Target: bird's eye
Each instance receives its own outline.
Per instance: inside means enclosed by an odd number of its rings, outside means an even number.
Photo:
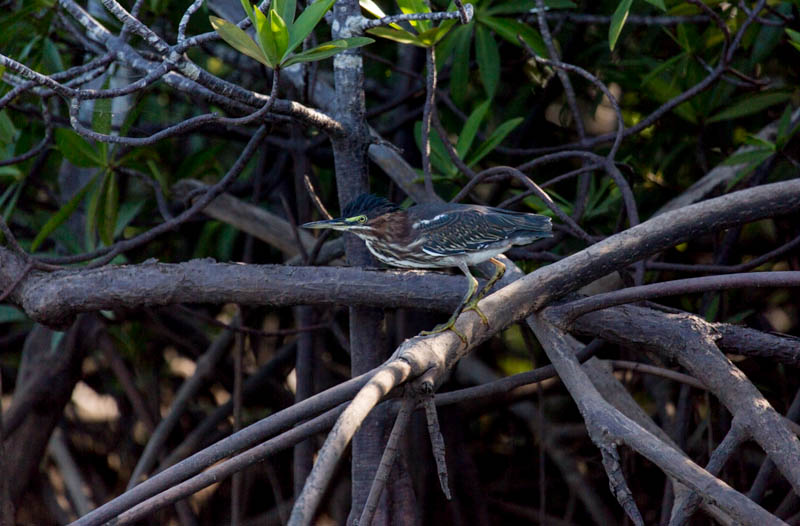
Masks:
[[[367,222],[367,217],[366,215],[362,215],[357,217],[357,222],[362,224]]]

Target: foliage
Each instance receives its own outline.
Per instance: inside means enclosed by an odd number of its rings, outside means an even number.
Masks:
[[[210,22],[219,35],[235,49],[271,68],[288,67],[297,63],[316,61],[329,57],[348,49],[352,49],[372,43],[374,40],[364,37],[353,37],[326,42],[293,55],[294,52],[311,33],[336,0],[316,0],[310,4],[295,21],[296,0],[276,0],[270,8],[268,15],[264,15],[258,6],[251,5],[249,0],[242,0],[242,5],[257,33],[257,44],[238,26],[218,17],[210,17]]]

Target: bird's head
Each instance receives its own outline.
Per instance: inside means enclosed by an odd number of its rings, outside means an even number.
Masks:
[[[317,229],[332,229],[352,232],[360,237],[373,237],[375,229],[385,227],[385,221],[377,219],[387,214],[399,211],[399,207],[387,199],[370,194],[361,194],[345,206],[342,212],[342,217],[303,224],[302,228]]]

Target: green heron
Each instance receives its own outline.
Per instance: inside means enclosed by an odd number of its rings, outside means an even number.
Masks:
[[[365,241],[368,249],[379,261],[392,266],[407,268],[431,268],[458,267],[468,278],[468,290],[459,306],[447,322],[421,334],[432,334],[451,329],[466,343],[466,338],[452,326],[462,311],[474,310],[488,326],[488,320],[476,305],[505,272],[505,265],[494,257],[506,251],[513,245],[527,245],[540,238],[551,237],[551,218],[541,215],[516,212],[485,206],[445,203],[415,205],[404,211],[388,200],[374,195],[362,194],[344,207],[341,218],[305,223],[302,227],[313,229],[331,229],[351,232]],[[478,282],[468,268],[489,260],[495,267],[494,275],[476,296]]]

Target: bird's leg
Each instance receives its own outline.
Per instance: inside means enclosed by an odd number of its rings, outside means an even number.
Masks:
[[[467,342],[466,336],[454,327],[455,322],[458,317],[463,311],[478,287],[478,282],[469,272],[468,268],[465,264],[463,267],[459,266],[468,278],[468,291],[457,308],[446,323],[438,325],[430,331],[422,331],[420,335],[427,335],[436,334],[448,330],[452,330],[462,341],[466,346]],[[488,325],[488,321],[480,310],[475,307],[474,309]]]
[[[488,293],[496,282],[504,275],[506,268],[504,263],[494,258],[487,260],[495,266],[495,271],[493,275],[477,295],[464,306],[463,311],[474,310],[479,315],[486,326],[489,326],[488,318],[484,314],[477,305],[480,300]]]
[[[476,303],[485,297],[487,293],[491,290],[495,283],[500,280],[506,271],[506,267],[504,263],[494,258],[487,260],[495,266],[495,271],[493,275],[489,280],[484,287],[473,300]]]

